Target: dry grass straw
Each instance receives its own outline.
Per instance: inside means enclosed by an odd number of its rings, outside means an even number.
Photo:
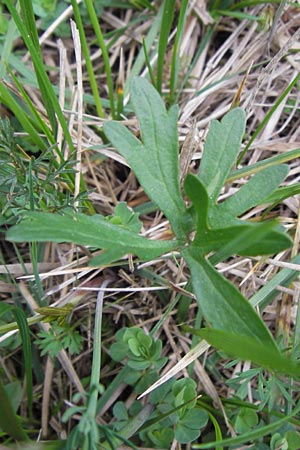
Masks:
[[[244,75],[252,64],[252,69],[246,81],[241,97],[241,107],[247,107],[249,136],[255,130],[269,109],[294,77],[299,67],[296,54],[287,52],[286,42],[291,49],[298,49],[299,43],[290,40],[295,28],[299,35],[300,15],[294,16],[291,5],[281,18],[274,32],[269,55],[267,43],[270,31],[260,30],[258,23],[225,18],[220,21],[211,39],[195,65],[188,83],[180,97],[179,138],[182,147],[181,162],[182,171],[194,170],[201,158],[203,140],[208,124],[215,118],[221,118],[229,109],[233,98]],[[103,143],[96,129],[102,127],[103,120],[86,113],[82,100],[82,80],[85,76],[85,66],[80,64],[80,51],[76,43],[76,72],[70,61],[70,41],[55,43],[52,34],[55,28],[51,27],[42,37],[45,56],[49,50],[48,41],[61,55],[61,105],[64,105],[65,79],[69,86],[77,84],[78,94],[73,109],[65,112],[69,120],[69,127],[78,151],[76,168],[84,177],[88,186],[92,190],[89,195],[97,211],[103,214],[111,214],[118,201],[125,200],[131,205],[139,205],[145,201],[145,196],[122,158],[111,149],[101,147]],[[124,268],[114,267],[110,269],[114,276],[113,290],[106,289],[104,301],[104,319],[111,328],[103,335],[103,345],[106,350],[113,339],[114,331],[128,325],[140,326],[146,330],[152,327],[162,315],[173,298],[172,289],[167,290],[167,302],[160,301],[159,290],[151,290],[149,280],[129,271],[128,261],[124,260]],[[50,244],[49,258],[40,265],[42,283],[49,282],[46,289],[52,304],[64,304],[70,295],[74,295],[73,287],[100,286],[106,271],[87,268],[88,256],[83,249],[65,245]],[[300,147],[298,103],[300,93],[294,90],[272,117],[267,126],[252,145],[242,164],[251,164],[284,151]],[[299,266],[289,264],[290,252],[284,252],[275,258],[256,260],[237,257],[217,266],[222,273],[241,288],[244,295],[250,297],[282,267],[289,267],[299,271]],[[193,59],[205,29],[197,17],[209,24],[210,18],[203,2],[191,2],[187,24],[180,49],[182,77]],[[295,322],[296,306],[299,298],[298,282],[288,288],[278,287],[282,293],[273,306],[266,309],[266,320],[274,330],[278,325],[277,316],[279,311],[279,316],[286,333]],[[150,20],[135,28],[128,28],[110,49],[110,58],[112,66],[123,48],[125,66],[125,83],[134,62],[134,54],[151,24]],[[160,336],[164,341],[164,354],[170,358],[167,370],[188,351],[190,343],[177,326],[174,309],[164,324]],[[142,266],[169,281],[181,286],[188,278],[185,268],[164,260],[157,260]],[[293,253],[297,253],[299,245],[299,198],[291,198],[284,201],[277,211],[287,229],[297,229]],[[87,352],[76,358],[76,367],[64,353],[59,358],[68,375],[79,391],[83,390],[80,378],[87,374]],[[160,214],[143,215],[145,236],[160,239],[168,230],[168,225]],[[131,10],[119,12],[112,9],[104,13],[101,19],[107,31],[127,26],[133,14]],[[199,362],[194,365],[194,374],[203,388],[218,401],[217,391]],[[91,289],[90,296],[82,296],[82,306],[75,315],[89,314],[96,297]],[[285,182],[286,186],[300,179],[300,166],[297,160],[291,163],[291,174]],[[126,400],[125,386],[121,386],[102,413],[109,409],[113,401],[120,399]],[[224,198],[234,192],[245,180],[238,181],[224,193]],[[91,57],[97,70],[101,60],[98,50]],[[123,122],[136,131],[138,127],[134,117]],[[22,269],[12,261],[13,266],[7,267],[20,276]],[[108,367],[103,367],[103,381],[112,376]],[[247,218],[254,217],[261,212],[257,209],[247,213]],[[193,321],[195,310],[194,304],[190,308],[189,321]],[[49,403],[49,391],[44,390],[44,405]],[[251,13],[259,15],[263,7],[256,6]],[[36,91],[26,88],[32,99],[37,97]],[[232,369],[230,376],[234,377],[237,370],[246,369],[240,366]],[[105,92],[104,79],[100,77],[101,91]],[[6,300],[9,296],[3,289],[1,297]],[[82,328],[82,333],[88,337],[88,329]],[[262,69],[267,63],[270,70],[266,72]],[[48,264],[55,269],[44,274],[48,269]],[[224,385],[221,394],[226,395]],[[54,376],[52,384],[58,380]],[[43,107],[37,102],[38,109]],[[76,182],[76,194],[79,186]]]

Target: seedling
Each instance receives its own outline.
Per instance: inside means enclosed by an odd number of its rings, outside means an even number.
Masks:
[[[118,262],[124,255],[131,254],[139,260],[146,261],[174,252],[184,257],[190,271],[193,291],[208,327],[193,331],[217,348],[235,357],[250,360],[268,369],[296,377],[300,375],[300,365],[282,354],[269,331],[253,307],[232,283],[226,279],[215,269],[215,265],[233,255],[255,256],[280,252],[291,246],[291,240],[277,220],[259,221],[255,223],[241,218],[246,211],[260,204],[270,204],[281,195],[278,187],[288,174],[288,166],[269,159],[253,168],[254,175],[236,193],[220,203],[218,199],[223,187],[231,177],[238,178],[239,171],[231,172],[238,157],[245,130],[246,117],[242,109],[234,108],[219,121],[213,121],[207,137],[199,172],[195,175],[187,174],[184,183],[184,193],[180,187],[178,164],[177,106],[173,106],[167,111],[163,102],[157,91],[144,79],[136,78],[132,83],[131,104],[140,123],[141,139],[136,138],[121,122],[107,122],[104,126],[104,132],[112,144],[127,161],[150,199],[169,221],[174,235],[171,241],[152,241],[140,235],[141,223],[136,213],[132,212],[124,203],[118,205],[113,216],[89,215],[66,211],[62,215],[39,212],[29,212],[24,215],[24,220],[10,229],[5,237],[12,241],[39,241],[72,242],[104,251],[90,260],[90,265],[104,265]],[[153,427],[152,418],[148,425],[149,411],[140,412],[134,419],[120,415],[121,420],[130,421],[119,431],[120,437],[112,439],[112,445],[118,445],[132,434],[128,430],[134,421],[138,430],[142,422],[148,431],[149,445],[166,445],[174,435],[179,442],[185,443],[197,438],[208,419],[207,413],[192,403],[188,407],[186,394],[192,389],[195,399],[196,392],[185,379],[183,385],[175,383],[172,388],[173,400],[156,421],[171,420],[172,430],[167,423],[164,438],[158,429]],[[117,342],[111,346],[111,357],[119,362],[126,358],[128,366],[121,370],[120,380],[126,374],[139,395],[157,378],[157,370],[161,368],[165,361],[161,356],[161,343],[136,328],[120,330],[117,334]],[[101,405],[112,388],[114,382],[101,399]],[[211,415],[217,433],[220,435],[217,422]],[[259,430],[260,435],[269,430]],[[248,167],[248,175],[253,171]]]

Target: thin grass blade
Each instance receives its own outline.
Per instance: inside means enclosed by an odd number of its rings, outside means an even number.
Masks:
[[[164,7],[161,28],[159,39],[158,49],[157,72],[157,77],[156,88],[161,95],[162,89],[162,83],[164,67],[164,61],[172,24],[173,20],[176,2],[175,0],[164,0]]]

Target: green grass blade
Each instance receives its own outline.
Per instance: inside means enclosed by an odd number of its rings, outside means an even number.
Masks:
[[[148,55],[146,43],[145,39],[143,39],[143,47],[145,59],[146,64],[150,78],[150,79],[152,83],[154,87],[155,85],[155,78],[154,73],[152,68],[150,59]]]
[[[32,1],[28,0],[20,0],[20,9],[21,15],[19,15],[10,0],[8,0],[8,8],[17,26],[26,46],[30,53],[35,69],[35,71],[44,103],[53,132],[56,130],[56,120],[55,115],[47,89],[47,83],[45,83],[46,79],[49,81],[44,67],[38,37],[35,18],[32,5]]]
[[[125,366],[121,368],[121,369],[111,382],[109,384],[106,390],[99,400],[97,406],[97,415],[102,410],[115,392],[123,383],[126,383],[126,381],[132,372],[131,368],[127,366]],[[136,381],[142,376],[140,373],[140,375]]]
[[[174,44],[173,49],[171,67],[170,84],[169,103],[174,105],[175,95],[175,91],[177,84],[179,68],[180,61],[179,48],[183,33],[187,15],[188,0],[183,0],[180,5],[180,12],[177,26],[177,30]]]
[[[26,388],[27,398],[29,413],[29,417],[32,418],[33,394],[32,364],[31,349],[30,332],[29,328],[25,314],[21,309],[17,308],[13,308],[13,313],[19,328],[22,341],[22,351],[24,359],[25,370],[26,378]]]
[[[271,108],[269,112],[266,115],[249,140],[245,148],[241,153],[237,162],[237,165],[239,165],[243,158],[246,153],[255,139],[259,134],[268,122],[273,114],[277,109],[284,99],[289,93],[295,85],[296,85],[300,78],[300,74],[299,73],[284,91],[278,98],[275,103]]]
[[[37,146],[40,150],[45,150],[47,146],[44,140],[40,137],[38,131],[37,133],[38,126],[33,126],[32,122],[24,112],[24,109],[21,108],[19,104],[15,99],[8,89],[4,84],[0,82],[0,101],[8,107],[13,113],[22,126],[24,131],[28,133],[28,134],[32,140]]]
[[[231,10],[238,10],[246,8],[251,7],[258,5],[267,4],[272,4],[276,5],[277,4],[279,5],[281,1],[282,0],[273,0],[269,1],[265,0],[241,0],[243,1],[232,2],[228,9]]]
[[[211,39],[213,35],[214,30],[214,26],[209,26],[206,31],[200,43],[196,53],[193,58],[184,77],[178,90],[178,92],[175,97],[175,103],[179,102],[178,101],[180,92],[182,91],[187,84],[191,74],[201,55],[205,48],[208,46]],[[199,93],[195,94],[198,95]]]
[[[127,439],[134,435],[148,420],[150,417],[153,411],[154,407],[150,404],[146,404],[140,412],[127,424],[120,430],[119,431],[119,435]]]
[[[7,0],[7,6],[11,15],[17,26],[26,46],[30,53],[34,66],[41,93],[51,126],[53,135],[56,136],[56,131],[57,127],[56,122],[56,115],[63,130],[65,138],[71,150],[74,150],[72,139],[66,122],[62,112],[57,98],[46,72],[43,62],[40,47],[38,49],[30,37],[31,35],[22,21],[17,11],[13,5],[11,0]],[[34,27],[36,28],[35,20],[34,22]]]
[[[7,65],[13,48],[13,44],[17,34],[17,28],[14,22],[15,21],[10,20],[9,23],[8,29],[6,33],[5,39],[1,50],[0,65],[0,80],[4,77],[6,70]]]
[[[260,310],[262,310],[269,304],[270,304],[279,293],[277,289],[278,286],[288,286],[299,276],[299,272],[295,270],[284,268],[277,273],[273,278],[254,295],[253,295],[249,301],[252,306],[255,307],[259,306]],[[291,264],[300,264],[300,254],[291,259]]]
[[[246,19],[250,21],[254,21],[258,22],[261,20],[263,20],[258,16],[256,16],[242,12],[238,11],[234,11],[218,10],[213,12],[215,13],[213,14],[220,16],[226,16],[242,20],[244,20]]]
[[[116,118],[115,104],[114,99],[114,91],[113,82],[110,64],[108,52],[105,43],[99,22],[98,18],[93,5],[93,0],[85,0],[85,2],[90,18],[94,31],[96,35],[99,46],[101,50],[104,63],[107,83],[108,88],[108,92],[110,103],[110,107],[112,118]]]
[[[144,39],[145,43],[146,52],[148,55],[150,50],[155,44],[155,40],[160,30],[163,11],[163,3],[156,14],[150,29],[147,35]],[[142,69],[145,63],[145,52],[143,47],[136,58],[129,75],[126,80],[124,87],[124,96],[126,97],[130,90],[132,81],[135,77],[140,75]],[[157,85],[154,81],[153,86]]]
[[[55,144],[55,140],[51,131],[42,118],[41,115],[36,109],[26,91],[15,75],[14,75],[12,71],[10,69],[10,75],[12,78],[16,86],[21,94],[37,124],[39,128],[46,136],[50,144],[51,145]],[[58,149],[55,150],[58,151]]]
[[[222,432],[218,422],[217,421],[213,415],[213,414],[208,411],[208,414],[211,421],[214,427],[215,431],[216,439],[217,441],[221,441],[222,439]],[[216,446],[216,450],[224,450],[224,447],[222,446]]]
[[[300,148],[295,150],[289,151],[275,156],[258,162],[249,166],[243,167],[245,168],[235,170],[230,173],[226,179],[226,183],[231,183],[231,182],[241,178],[247,176],[257,173],[269,167],[273,167],[282,164],[300,157]]]
[[[157,78],[156,87],[159,93],[162,94],[162,83],[164,68],[164,61],[170,33],[175,9],[176,1],[174,0],[164,0],[164,7],[162,20],[158,48],[157,73]]]
[[[215,449],[218,445],[226,448],[230,448],[230,446],[235,446],[241,444],[247,443],[271,434],[271,435],[298,414],[300,410],[300,406],[299,402],[297,406],[292,412],[292,413],[277,421],[265,426],[256,428],[254,430],[240,436],[235,437],[213,442],[201,444],[194,444],[192,448],[199,449]]]
[[[41,51],[40,50],[38,32],[37,33],[36,22],[35,17],[33,9],[33,4],[32,0],[19,0],[20,8],[22,17],[29,36],[37,52]]]
[[[96,110],[99,117],[104,117],[104,112],[102,106],[101,98],[100,98],[96,79],[93,66],[91,61],[89,48],[88,47],[84,29],[77,1],[75,0],[71,0],[71,2],[73,9],[74,16],[79,33],[82,49],[86,64],[86,66],[90,82],[90,84],[95,102]]]

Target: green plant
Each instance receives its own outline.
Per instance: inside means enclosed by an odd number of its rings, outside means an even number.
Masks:
[[[169,448],[171,440],[175,439],[182,444],[194,441],[200,436],[202,429],[206,426],[209,417],[207,411],[197,406],[197,387],[195,381],[189,378],[185,378],[177,381],[173,380],[150,395],[149,402],[155,406],[155,410],[149,421],[145,425],[140,433],[141,438],[149,445],[159,448]]]
[[[149,401],[155,408],[140,432],[141,439],[150,445],[160,448],[169,448],[171,442],[174,438],[181,443],[190,442],[198,438],[201,432],[201,428],[205,426],[208,420],[208,415],[206,411],[196,407],[197,395],[195,380],[188,378],[176,381],[172,380],[168,383],[150,395]],[[125,359],[125,365],[135,372],[135,377],[131,372],[131,377],[124,376],[124,380],[133,386],[134,390],[137,394],[143,392],[152,382],[158,378],[158,371],[166,362],[166,358],[161,358],[162,340],[155,340],[150,336],[145,334],[141,329],[133,327],[120,330],[116,336],[116,342],[110,347],[110,354],[115,361],[121,361]],[[114,415],[117,420],[113,427],[119,432],[124,431],[141,411],[141,406],[139,402],[135,402],[128,412],[123,402],[118,402],[114,408]]]
[[[199,173],[195,175],[187,175],[184,185],[185,192],[190,201],[187,206],[179,184],[178,164],[177,107],[173,106],[167,111],[158,93],[147,81],[138,78],[133,81],[131,95],[132,106],[139,120],[141,131],[141,141],[119,122],[107,122],[103,128],[106,136],[128,162],[149,197],[168,219],[175,236],[172,241],[157,241],[149,240],[139,234],[141,224],[136,215],[123,204],[117,207],[114,216],[106,217],[99,215],[90,216],[73,212],[66,212],[62,215],[36,212],[25,213],[23,221],[8,231],[7,239],[14,241],[40,241],[71,242],[90,246],[90,250],[102,248],[104,253],[91,259],[91,265],[103,265],[117,261],[126,254],[132,254],[143,260],[150,260],[166,253],[176,251],[184,257],[190,269],[193,290],[208,327],[195,331],[204,339],[230,355],[250,360],[270,370],[298,377],[300,373],[299,364],[281,352],[259,315],[233,284],[220,275],[214,266],[234,254],[253,256],[276,253],[289,247],[292,241],[276,220],[262,221],[256,223],[240,219],[244,212],[259,204],[272,204],[270,200],[275,194],[280,201],[280,192],[277,188],[288,174],[288,166],[267,159],[259,165],[247,168],[248,174],[254,174],[242,188],[220,204],[218,198],[223,186],[230,178],[244,175],[244,170],[231,172],[235,161],[238,157],[246,121],[244,112],[238,108],[231,111],[219,122],[213,120],[207,137]],[[117,336],[117,343],[112,346],[112,356],[120,361],[126,356],[131,367],[137,371],[134,383],[140,378],[139,371],[160,367],[160,343],[136,329],[120,330]],[[201,414],[194,408],[183,408],[182,403],[186,400],[184,392],[190,392],[186,385],[183,392],[173,393],[176,399],[174,405],[182,411],[177,417],[179,441],[197,438],[199,429],[187,426],[193,423],[193,415],[198,420]],[[160,442],[161,436],[154,428],[148,436],[153,444]],[[275,426],[249,432],[247,436],[262,436]],[[293,157],[292,153],[284,156],[286,161]],[[143,424],[149,417],[148,413],[143,416]]]
[[[70,208],[74,206],[75,201],[83,202],[86,195],[83,191],[76,200],[69,187],[70,183],[69,175],[74,173],[74,167],[75,161],[65,161],[58,164],[54,157],[51,148],[36,156],[31,154],[35,148],[31,146],[30,150],[31,156],[28,155],[25,150],[26,142],[15,139],[13,129],[8,119],[0,119],[0,207],[2,211],[2,215],[0,221],[1,226],[5,223],[10,224],[16,223],[25,211],[35,210],[40,211],[54,211]]]
[[[146,260],[175,249],[181,251],[190,267],[194,291],[206,319],[214,329],[243,336],[265,346],[277,354],[278,350],[275,342],[254,310],[233,285],[225,280],[212,266],[236,253],[253,256],[281,251],[290,245],[290,238],[282,232],[276,221],[253,223],[240,220],[239,216],[252,207],[265,201],[266,197],[273,192],[288,173],[288,167],[284,165],[263,169],[252,177],[248,183],[235,194],[222,203],[217,203],[217,198],[239,152],[245,125],[245,116],[241,109],[232,110],[221,122],[213,121],[207,139],[199,175],[187,175],[185,182],[185,190],[192,203],[187,209],[180,192],[177,161],[178,148],[177,137],[177,108],[173,107],[167,113],[160,97],[147,82],[136,78],[132,90],[132,103],[140,122],[142,137],[142,142],[137,139],[119,122],[110,122],[105,125],[104,131],[113,144],[127,160],[149,196],[164,213],[169,220],[176,237],[174,241],[149,241],[130,229],[98,215],[90,217],[75,212],[62,216],[45,213],[29,213],[23,222],[9,230],[6,238],[16,241],[44,240],[67,241],[106,249],[103,255],[92,260],[90,264],[105,264],[117,260],[127,253],[134,253],[140,258]],[[195,236],[191,241],[190,234],[195,231]],[[220,314],[214,314],[217,307]]]
[[[112,358],[116,361],[121,361],[126,357],[128,358],[127,365],[132,369],[140,371],[151,367],[158,369],[162,367],[168,359],[160,357],[162,349],[162,340],[154,340],[151,336],[147,335],[139,328],[131,327],[133,328],[123,328],[116,333],[116,343],[112,344],[110,351]]]
[[[35,342],[41,351],[41,355],[49,354],[51,357],[55,357],[63,348],[68,350],[71,355],[80,353],[82,346],[82,342],[83,338],[78,331],[73,330],[71,326],[65,324],[63,327],[52,325],[48,332],[43,330],[38,333],[37,338],[38,338]]]

